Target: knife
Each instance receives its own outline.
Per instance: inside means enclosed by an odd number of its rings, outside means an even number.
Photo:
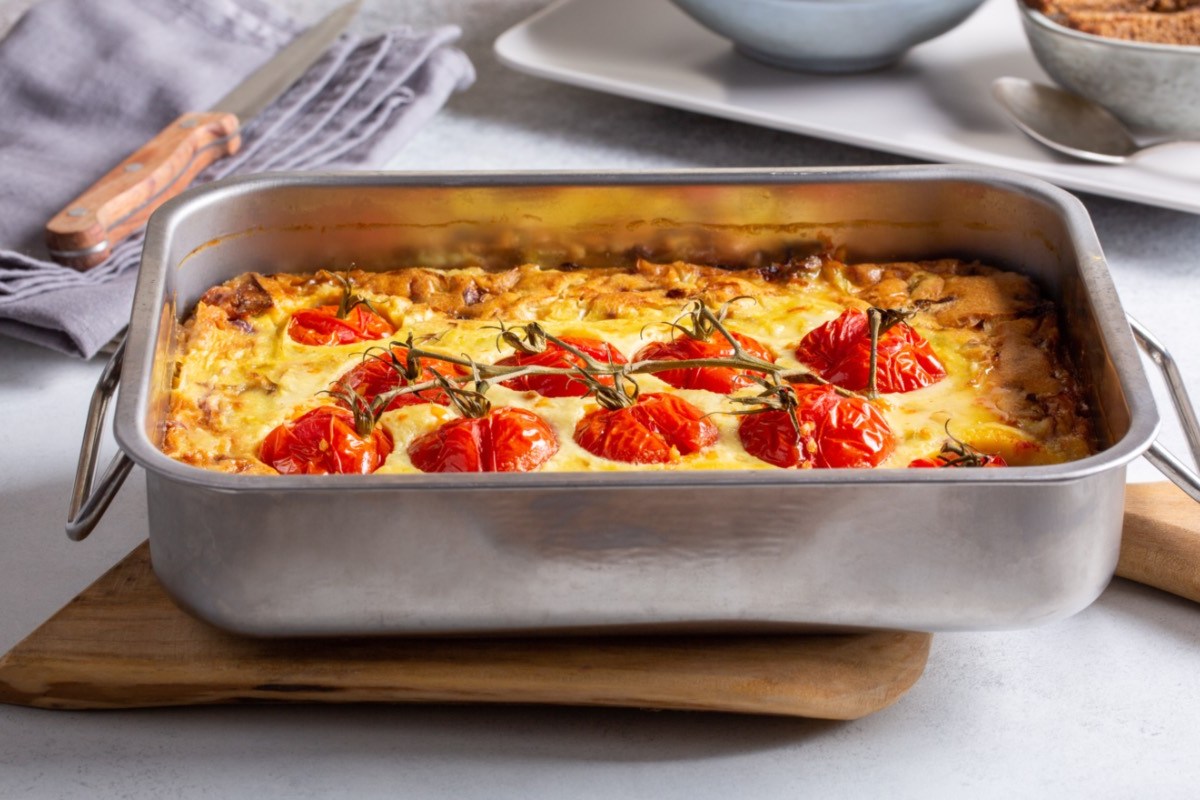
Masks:
[[[293,84],[346,28],[359,9],[362,0],[354,0],[336,9],[295,40],[207,111],[184,113],[55,215],[46,226],[46,241],[53,260],[83,271],[104,262],[117,243],[142,226],[156,208],[185,189],[199,172],[217,160],[236,153],[241,145],[241,122],[251,118]]]

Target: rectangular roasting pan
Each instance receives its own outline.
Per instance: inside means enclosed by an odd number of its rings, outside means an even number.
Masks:
[[[1086,211],[1074,197],[1041,181],[990,170],[921,166],[892,168],[627,173],[262,175],[196,188],[164,206],[150,220],[113,423],[121,451],[86,510],[92,527],[133,461],[146,469],[152,561],[158,577],[180,604],[216,626],[251,635],[447,634],[895,628],[934,631],[1023,627],[1071,615],[1091,603],[1111,579],[1119,552],[1126,463],[1151,446],[1160,423],[1134,341]],[[859,470],[327,476],[243,476],[205,471],[170,459],[158,450],[180,324],[207,288],[242,273],[423,266],[610,263],[640,256],[740,265],[809,248],[818,239],[846,248],[850,259],[974,258],[1030,274],[1059,305],[1061,322],[1096,409],[1104,449],[1096,456],[1064,465],[994,470]],[[119,353],[98,390],[92,417],[100,417],[117,377]],[[82,467],[74,509],[90,491],[94,463]]]

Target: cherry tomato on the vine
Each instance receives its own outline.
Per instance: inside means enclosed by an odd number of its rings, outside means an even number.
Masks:
[[[878,466],[895,447],[895,437],[886,420],[874,405],[863,398],[841,396],[832,386],[795,385],[796,416],[801,426],[798,432],[789,413],[783,410],[768,410],[742,416],[738,430],[739,437],[747,452],[762,460],[780,467],[848,468]]]
[[[353,391],[364,398],[368,404],[381,394],[409,385],[409,381],[398,367],[392,363],[388,356],[367,358],[339,378],[333,385]],[[381,412],[394,410],[403,406],[425,403],[449,404],[449,399],[444,391],[438,387],[415,392],[398,394]],[[421,358],[420,362],[421,372],[420,383],[434,380],[434,371],[444,376],[464,375],[466,370],[455,364],[432,358]],[[406,363],[408,348],[395,345],[391,350],[392,357],[402,366]]]
[[[796,358],[833,384],[855,391],[866,389],[869,381],[870,347],[870,325],[866,312],[848,308],[839,317],[812,330],[802,339],[795,352]],[[879,336],[877,359],[877,390],[881,393],[896,393],[912,391],[935,383],[946,376],[946,370],[927,341],[909,325],[901,321]]]
[[[717,426],[698,408],[677,396],[663,393],[653,393],[638,397],[634,405],[616,409],[599,408],[584,416],[575,428],[574,439],[579,445],[592,454],[611,460],[638,464],[667,463],[682,455],[694,453],[714,443],[718,436]]]
[[[356,431],[354,415],[346,409],[332,406],[320,406],[273,429],[262,442],[259,455],[262,460],[282,474],[370,474],[380,467],[394,448],[392,440],[386,432],[376,427],[365,436]]]
[[[729,394],[744,388],[757,385],[752,377],[761,373],[730,367],[691,367],[655,372],[655,376],[676,388],[705,390],[722,394]],[[728,358],[734,355],[734,347],[722,336],[716,333],[710,340],[703,340],[684,335],[677,336],[671,340],[651,342],[641,348],[634,356],[633,361],[654,360],[682,360]],[[775,355],[769,348],[751,337],[736,333],[731,333],[746,353],[768,362],[775,361]]]
[[[591,391],[586,383],[568,375],[527,375],[502,382],[502,385],[518,391],[532,391],[547,397],[583,397]],[[547,342],[543,352],[531,354],[518,352],[499,360],[497,364],[505,366],[535,366],[570,369],[583,366],[585,362],[574,354],[553,342]],[[566,343],[602,363],[625,364],[627,360],[614,346],[597,339],[565,336],[560,338]],[[612,385],[613,379],[608,376],[600,376],[599,381],[606,385]]]
[[[929,458],[919,458],[912,461],[907,466],[911,468],[941,468],[948,467],[952,468],[973,467],[1005,467],[1009,465],[1001,455],[977,453],[964,458],[959,456],[952,452],[943,451],[936,456]]]
[[[550,424],[535,414],[520,408],[505,407],[492,409],[481,417],[465,417],[452,420],[413,440],[408,447],[408,453],[415,467],[425,472],[523,472],[535,470],[558,451],[558,440]]]
[[[339,305],[328,305],[295,311],[288,325],[287,332],[290,338],[300,344],[317,346],[342,345],[385,338],[396,333],[391,323],[364,304],[359,304],[350,309],[342,319],[338,317]]]

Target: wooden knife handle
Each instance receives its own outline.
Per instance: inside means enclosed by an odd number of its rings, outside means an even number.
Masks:
[[[236,152],[240,148],[239,121],[235,115],[225,112],[195,112],[182,115],[88,189],[49,221],[46,228],[46,240],[55,261],[84,271],[104,261],[118,242],[140,227],[157,207],[184,190],[198,173],[214,161]]]
[[[1117,575],[1160,589],[1200,603],[1200,505],[1170,482],[1127,485],[1123,534]]]

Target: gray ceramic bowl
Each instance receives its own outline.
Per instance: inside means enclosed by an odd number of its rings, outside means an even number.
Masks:
[[[1035,57],[1051,78],[1065,88],[1102,105],[1128,125],[1150,132],[1189,136],[1200,136],[1200,47],[1141,43],[1086,34],[1058,24],[1016,0],[1023,13],[1022,21]]]
[[[676,5],[709,29],[732,40],[740,52],[757,60],[790,69],[826,73],[865,71],[884,67],[898,60],[910,47],[942,34],[964,21],[984,0],[672,0]]]

